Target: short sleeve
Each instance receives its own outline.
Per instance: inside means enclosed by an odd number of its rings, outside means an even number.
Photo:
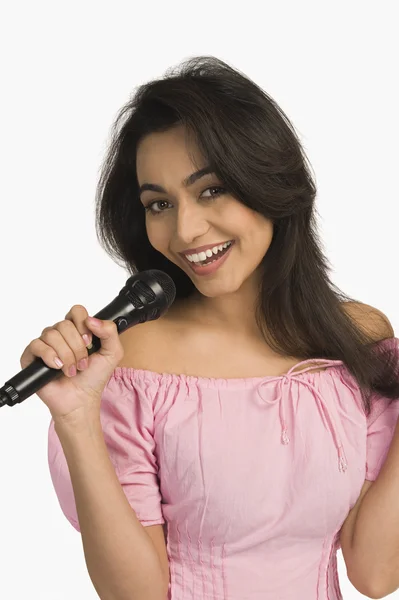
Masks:
[[[145,526],[164,523],[158,477],[158,467],[155,454],[154,425],[152,402],[153,390],[151,386],[151,380],[147,381],[144,377],[135,377],[134,369],[123,367],[117,367],[103,391],[100,412],[101,423],[109,456],[123,490],[139,521]],[[67,462],[52,419],[48,431],[48,460],[51,478],[61,509],[74,528],[80,531],[74,495]]]
[[[371,399],[371,412],[367,419],[367,447],[366,470],[366,479],[373,482],[377,477],[387,457],[388,452],[394,436],[396,426],[399,416],[399,400],[393,400],[374,393]],[[398,349],[398,338],[389,338],[384,341],[384,346],[393,349],[396,353]]]
[[[391,405],[387,406],[391,400],[380,396],[377,400],[373,400],[372,411],[368,418],[367,441],[366,479],[373,482],[377,477],[386,458],[393,438],[399,414],[399,401],[394,400]]]

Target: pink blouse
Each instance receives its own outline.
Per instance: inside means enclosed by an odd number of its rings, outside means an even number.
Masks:
[[[372,414],[366,418],[358,385],[341,360],[324,360],[325,371],[315,372],[323,365],[300,362],[285,375],[229,379],[168,374],[118,366],[105,387],[102,398],[101,422],[110,458],[125,494],[142,525],[167,524],[167,550],[170,568],[169,600],[342,600],[337,570],[337,551],[340,547],[339,532],[348,512],[356,503],[365,479],[375,480],[387,455],[399,413],[399,403],[374,394]],[[49,428],[48,457],[51,476],[62,511],[73,526],[80,531],[72,487],[64,454],[51,419]],[[398,339],[392,338],[383,343],[398,345]]]

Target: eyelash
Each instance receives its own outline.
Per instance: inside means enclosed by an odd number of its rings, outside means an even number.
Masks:
[[[203,191],[201,195],[206,191],[211,190],[221,190],[215,195],[206,198],[207,200],[211,200],[215,199],[226,192],[226,189],[220,186],[211,186],[203,190]],[[151,207],[159,202],[168,202],[165,200],[158,200],[152,202],[145,207],[144,208],[145,211],[150,213],[154,216],[166,211],[163,210],[157,211],[156,211]]]

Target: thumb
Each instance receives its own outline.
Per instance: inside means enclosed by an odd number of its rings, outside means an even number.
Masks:
[[[114,358],[119,358],[122,352],[122,347],[119,338],[118,330],[114,321],[102,320],[92,317],[88,317],[85,319],[85,323],[89,330],[101,340],[101,347],[98,351],[98,354],[102,354],[104,356],[111,356]]]

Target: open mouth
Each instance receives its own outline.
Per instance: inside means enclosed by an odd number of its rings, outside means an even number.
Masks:
[[[221,259],[228,251],[233,244],[235,240],[231,240],[225,243],[228,245],[217,252],[217,253],[210,256],[206,256],[204,260],[190,260],[186,255],[184,256],[187,261],[191,266],[195,267],[206,266],[211,264]]]

